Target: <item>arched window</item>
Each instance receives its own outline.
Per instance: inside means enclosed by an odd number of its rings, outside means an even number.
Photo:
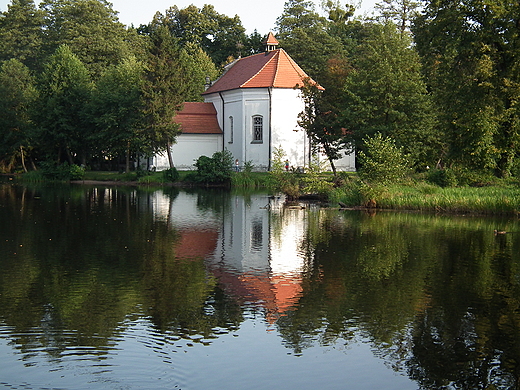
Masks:
[[[233,143],[234,135],[234,120],[233,116],[231,116],[229,117],[230,129],[230,138],[228,142],[231,143]]]
[[[262,143],[263,141],[263,117],[259,115],[255,115],[257,116],[253,116],[253,143]]]

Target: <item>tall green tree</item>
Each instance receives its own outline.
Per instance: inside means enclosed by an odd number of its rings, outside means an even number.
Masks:
[[[376,20],[378,20],[384,24],[391,22],[397,25],[402,34],[409,30],[412,22],[419,14],[418,7],[419,9],[419,2],[412,0],[383,0],[380,2],[375,4],[375,9],[377,13]]]
[[[13,58],[20,61],[33,70],[38,68],[39,60],[41,59],[43,14],[40,10],[38,10],[32,0],[12,0],[7,12],[0,13],[0,62]]]
[[[440,108],[441,127],[446,130],[444,135],[450,146],[446,160],[446,164],[456,164],[475,169],[495,169],[501,176],[508,176],[520,150],[520,134],[518,106],[518,90],[520,83],[519,63],[520,57],[519,22],[520,3],[491,0],[484,3],[476,0],[460,1],[448,0],[443,1],[424,1],[424,10],[415,23],[413,29],[416,45],[422,59],[427,80]]]
[[[181,54],[179,58],[183,63],[183,66],[186,68],[185,79],[186,86],[185,101],[202,101],[202,94],[205,90],[206,78],[214,80],[218,77],[218,72],[216,67],[210,56],[198,45],[187,42],[181,50]]]
[[[390,23],[385,25],[373,25],[371,35],[362,41],[356,58],[353,64],[353,71],[349,73],[344,85],[346,96],[341,114],[344,126],[349,131],[358,151],[363,149],[363,138],[380,133],[385,137],[389,136],[393,138],[399,147],[404,147],[404,151],[411,156],[414,164],[433,165],[443,147],[435,128],[435,112],[422,75],[420,62],[408,34],[402,35],[394,24]]]
[[[131,57],[108,69],[100,78],[90,100],[89,114],[97,130],[91,135],[93,146],[101,157],[125,156],[125,171],[130,172],[130,162],[132,153],[135,155],[143,151],[143,147],[141,115],[142,109],[142,88],[144,69],[144,65],[132,57]]]
[[[71,164],[76,163],[86,164],[89,150],[88,135],[88,129],[85,110],[91,94],[92,84],[88,71],[85,66],[67,45],[61,45],[44,65],[44,69],[39,82],[39,98],[35,107],[36,130],[34,134],[34,139],[39,148],[41,158],[59,163],[66,161]]]
[[[123,25],[118,21],[117,12],[112,9],[112,4],[105,0],[44,0],[40,6],[45,14],[45,22],[44,26],[46,49],[47,53],[51,54],[61,45],[66,44],[87,67],[94,78],[98,78],[106,68],[117,63],[124,58],[128,57],[133,52],[130,44],[135,42],[135,36],[130,35]]]
[[[25,171],[27,171],[26,161],[25,157],[31,146],[29,142],[29,134],[32,124],[29,110],[37,97],[37,91],[35,86],[35,82],[28,68],[16,59],[11,59],[2,63],[0,70],[0,166],[5,168],[9,172],[21,164]]]
[[[144,138],[148,141],[148,154],[166,152],[168,157],[170,167],[173,168],[173,159],[171,153],[171,146],[181,131],[180,126],[173,121],[177,112],[181,110],[186,99],[190,92],[190,86],[186,75],[190,75],[190,70],[186,65],[186,54],[181,48],[178,42],[171,34],[167,26],[158,26],[151,36],[152,43],[149,53],[143,88],[144,110],[143,109],[145,131]]]
[[[180,40],[181,45],[188,43],[195,44],[199,46],[211,57],[215,64],[219,66],[225,63],[230,56],[236,58],[242,54],[242,51],[247,42],[247,38],[245,34],[245,30],[238,16],[231,17],[217,13],[213,5],[205,4],[201,9],[193,5],[180,9],[176,6],[169,8],[164,15],[157,13],[153,22],[168,26],[172,35]]]
[[[348,152],[352,151],[351,143],[345,135],[345,129],[341,121],[340,114],[342,103],[342,94],[333,88],[322,91],[317,84],[306,80],[305,85],[301,88],[305,107],[304,111],[299,114],[298,124],[304,129],[311,142],[313,152],[323,151],[327,157],[334,175],[336,175],[335,161],[341,158]],[[336,80],[340,79],[344,74],[346,64],[337,64],[337,61],[334,59],[329,62],[329,74],[332,79],[336,75]]]
[[[326,18],[318,14],[312,1],[304,0],[290,0],[284,4],[284,10],[281,16],[276,20],[277,30],[277,38],[281,45],[302,68],[314,79],[321,83],[325,81],[325,77],[323,77],[323,70],[326,69],[327,62],[331,57],[340,56],[344,53],[344,49],[340,37],[329,33],[329,24]]]

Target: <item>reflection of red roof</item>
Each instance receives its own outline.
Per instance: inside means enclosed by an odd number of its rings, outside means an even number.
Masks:
[[[301,276],[297,275],[273,275],[267,272],[255,274],[250,273],[238,274],[234,274],[221,269],[213,269],[213,273],[220,281],[223,285],[226,291],[242,301],[259,302],[266,310],[266,318],[269,323],[275,323],[280,316],[284,316],[286,312],[294,309],[303,293],[302,282]]]
[[[183,110],[178,113],[174,118],[175,122],[181,125],[183,135],[184,134],[222,134],[217,118],[217,113],[213,104],[214,103],[190,102],[186,102],[184,105]]]
[[[218,235],[217,231],[184,230],[180,234],[180,239],[176,245],[176,257],[181,258],[205,258],[213,253],[217,244]]]
[[[309,77],[283,49],[278,49],[263,53],[254,55],[240,59],[229,65],[228,70],[203,94],[208,94],[242,88],[289,88],[302,87],[304,84],[304,80]]]

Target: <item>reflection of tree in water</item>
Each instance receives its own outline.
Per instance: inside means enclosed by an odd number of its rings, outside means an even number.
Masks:
[[[329,345],[369,337],[377,355],[381,357],[395,370],[407,374],[424,388],[516,388],[519,368],[520,309],[519,242],[512,236],[495,237],[492,232],[496,222],[491,220],[444,218],[404,214],[367,217],[360,222],[331,212],[307,238],[307,255],[312,257],[316,271],[304,290],[297,309],[279,320],[277,324],[287,346],[299,354],[314,344]],[[327,228],[328,234],[320,233]]]
[[[215,328],[226,329],[236,328],[242,320],[240,308],[224,295],[217,285],[215,278],[208,275],[202,258],[198,259],[192,259],[176,260],[173,252],[169,257],[155,254],[145,261],[143,283],[146,305],[153,324],[161,331],[168,331],[180,336],[189,338],[190,335],[200,335],[207,339],[214,337]]]
[[[88,354],[106,354],[119,333],[123,332],[128,321],[147,314],[158,330],[183,337],[195,333],[211,338],[216,330],[235,329],[242,320],[241,310],[237,304],[224,295],[213,278],[209,277],[202,258],[177,260],[176,251],[180,236],[167,220],[155,220],[153,210],[154,192],[123,187],[111,188],[91,188],[68,186],[57,186],[53,188],[0,186],[0,212],[0,220],[10,222],[0,225],[0,258],[4,258],[1,264],[0,281],[0,318],[13,332],[12,338],[16,346],[29,358],[37,351],[58,358],[71,347],[77,350],[89,346]],[[165,189],[162,193],[173,201],[178,196],[178,189]]]
[[[423,388],[432,388],[513,389],[519,386],[520,340],[520,283],[518,269],[518,254],[508,237],[489,238],[486,234],[465,237],[467,241],[459,247],[446,236],[449,264],[445,264],[439,281],[432,284],[432,306],[416,319],[413,340],[413,358],[408,362],[410,376],[419,382]],[[479,246],[481,250],[468,250]]]
[[[301,293],[291,310],[286,310],[276,323],[285,345],[301,355],[310,346],[370,340],[375,353],[397,371],[407,374],[425,389],[454,388],[517,388],[520,371],[520,238],[513,234],[494,236],[493,229],[504,224],[488,219],[381,213],[371,216],[357,213],[316,210],[306,214],[308,228],[298,250],[307,265],[301,276]],[[0,190],[0,225],[0,318],[12,334],[11,339],[27,358],[36,350],[58,359],[69,346],[96,346],[96,353],[104,353],[124,327],[126,319],[146,315],[161,332],[188,338],[195,333],[209,339],[239,326],[247,309],[232,299],[208,272],[203,257],[180,259],[177,255],[180,233],[165,222],[156,220],[146,206],[152,203],[149,194],[134,190],[56,188],[56,190],[2,186]],[[208,192],[198,198],[200,208],[220,212],[223,208]],[[283,232],[282,212],[270,217]],[[519,222],[507,221],[507,230],[519,231]]]

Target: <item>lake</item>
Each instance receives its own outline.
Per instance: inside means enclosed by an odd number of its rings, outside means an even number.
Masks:
[[[302,203],[301,207],[285,207],[283,200],[263,193],[243,194],[220,190],[69,185],[25,186],[0,182],[0,386],[10,389],[382,389],[517,389],[520,385],[520,227],[519,218],[504,218],[342,210]]]

